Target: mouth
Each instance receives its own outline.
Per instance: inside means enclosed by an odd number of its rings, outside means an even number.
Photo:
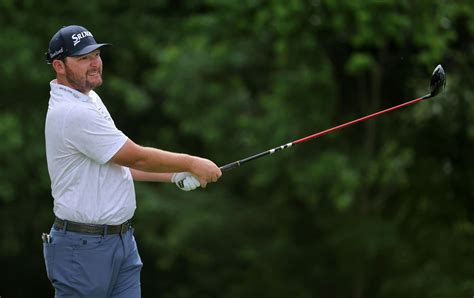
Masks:
[[[101,75],[100,71],[94,71],[92,72],[88,72],[87,75],[92,77],[101,76]]]

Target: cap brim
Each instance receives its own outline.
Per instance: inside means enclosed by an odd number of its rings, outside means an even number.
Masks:
[[[96,50],[97,49],[104,47],[112,46],[112,44],[108,43],[104,43],[100,44],[96,44],[87,46],[76,52],[68,56],[80,56],[88,54]]]

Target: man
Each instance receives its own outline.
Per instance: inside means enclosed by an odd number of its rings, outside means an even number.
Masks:
[[[98,44],[91,33],[84,27],[72,25],[60,29],[51,39],[46,57],[56,73],[56,79],[50,82],[51,90],[45,128],[47,161],[54,201],[55,221],[49,234],[43,234],[45,264],[48,277],[55,289],[56,297],[140,297],[140,271],[142,266],[130,223],[136,207],[133,180],[147,181],[174,182],[180,189],[188,191],[218,180],[222,172],[212,161],[198,157],[139,146],[118,130],[100,97],[92,90],[102,84],[102,62],[99,50],[111,44]]]

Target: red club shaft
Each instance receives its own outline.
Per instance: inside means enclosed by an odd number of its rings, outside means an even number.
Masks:
[[[387,109],[368,115],[334,127],[325,130],[305,137],[299,139],[292,142],[292,144],[297,144],[316,138],[334,131],[351,125],[356,123],[361,122],[380,115],[400,108],[420,101],[426,99],[425,97],[421,97],[416,99],[415,99]]]
[[[241,160],[236,161],[225,165],[219,168],[223,171],[228,171],[241,165],[248,162],[264,156],[269,155],[282,150],[288,148],[292,146],[318,137],[327,134],[331,132],[351,125],[377,116],[400,108],[423,100],[431,97],[431,95],[429,94],[422,97],[401,104],[360,118],[351,121],[323,131],[301,138],[290,143],[285,144],[263,152],[250,156]]]

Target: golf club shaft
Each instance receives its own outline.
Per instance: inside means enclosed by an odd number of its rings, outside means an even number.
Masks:
[[[383,114],[418,102],[431,97],[429,94],[424,96],[401,104],[384,110],[380,111],[374,113],[345,123],[325,130],[302,138],[298,139],[294,141],[274,148],[254,155],[248,157],[241,160],[235,161],[227,164],[220,167],[221,171],[228,171],[237,167],[243,164],[261,157],[272,154],[276,152],[290,147],[297,144],[316,138],[334,131],[372,118]]]

